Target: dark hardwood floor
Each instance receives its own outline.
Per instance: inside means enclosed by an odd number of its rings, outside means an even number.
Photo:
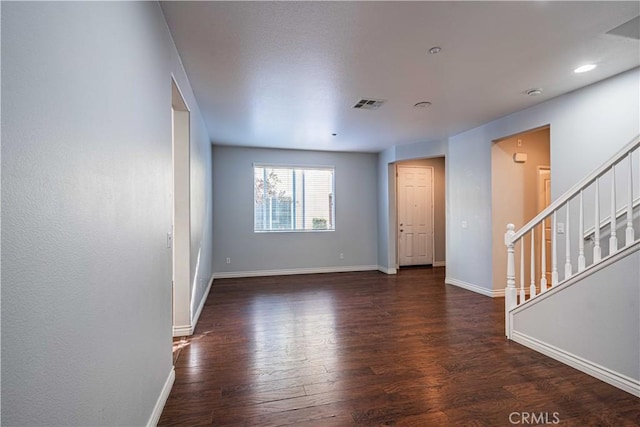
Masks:
[[[640,426],[640,399],[504,338],[504,299],[491,299],[444,283],[444,268],[403,270],[396,277],[374,272],[215,280],[194,335],[183,342],[176,341],[175,363],[176,379],[159,425],[276,426],[497,426],[549,424],[584,426]]]

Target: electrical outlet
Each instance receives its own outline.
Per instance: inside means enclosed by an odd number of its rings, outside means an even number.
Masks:
[[[461,223],[461,227],[464,229],[468,228],[468,222],[465,220],[464,219]]]
[[[231,263],[231,258],[229,257],[226,258],[226,263],[229,264]]]
[[[565,228],[564,223],[557,223],[557,233],[560,234],[564,234],[565,232]]]
[[[344,253],[340,253],[339,256],[339,257],[342,261],[344,258]]]

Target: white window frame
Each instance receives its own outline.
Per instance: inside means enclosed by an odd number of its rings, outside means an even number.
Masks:
[[[253,225],[254,233],[301,233],[334,232],[336,229],[336,206],[335,195],[336,181],[335,166],[313,165],[289,164],[259,163],[254,163],[252,168],[253,176],[253,185],[254,189],[253,194]],[[322,170],[331,171],[333,176],[332,183],[330,209],[330,224],[331,228],[321,229],[257,229],[256,212],[256,191],[255,178],[256,168],[263,168],[267,169],[272,168],[279,169],[304,170]],[[295,172],[294,177],[295,180]]]

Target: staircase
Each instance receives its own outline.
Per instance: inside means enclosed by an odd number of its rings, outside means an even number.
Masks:
[[[505,333],[508,338],[541,352],[640,397],[640,136],[636,136],[617,153],[555,201],[518,231],[509,223],[505,237],[507,252],[507,286],[505,292]]]

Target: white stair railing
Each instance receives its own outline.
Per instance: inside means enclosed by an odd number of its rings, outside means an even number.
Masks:
[[[640,215],[640,179],[635,186],[633,172],[635,167],[640,177],[640,134],[626,145],[621,150],[542,211],[521,229],[516,231],[514,224],[508,224],[504,240],[507,247],[507,286],[505,292],[505,335],[511,338],[510,311],[548,290],[546,248],[548,240],[545,234],[545,224],[551,223],[551,289],[575,275],[599,263],[619,250],[620,243],[618,237],[618,220],[624,216],[624,231],[621,230],[620,236],[624,235],[624,247],[629,246],[640,239],[640,230],[634,230],[633,214]],[[601,181],[610,180],[610,194],[608,194],[610,208],[609,217],[605,222],[601,222]],[[562,281],[559,280],[558,265],[558,243],[564,243],[564,275]],[[585,232],[585,214],[593,211],[593,224],[592,231]],[[601,247],[600,237],[604,232],[609,234],[608,247]],[[528,299],[525,284],[525,269],[530,271],[530,283],[528,287]],[[571,225],[576,215],[578,219],[577,233],[571,234]],[[530,257],[529,265],[525,265],[525,252],[527,245],[526,239],[529,243]],[[578,249],[574,267],[571,248],[574,241]],[[617,206],[616,192],[625,194],[624,200],[620,201],[622,207]],[[536,280],[536,258],[540,259],[539,284]],[[592,251],[585,251],[585,239],[592,245]],[[519,270],[519,296],[516,286],[516,274]],[[564,242],[558,242],[557,235],[564,233]],[[616,179],[616,175],[621,176],[626,175],[626,179]],[[638,196],[634,202],[634,186]],[[559,222],[563,212],[565,223]],[[603,250],[607,252],[603,258]],[[594,205],[584,206],[590,203]]]

